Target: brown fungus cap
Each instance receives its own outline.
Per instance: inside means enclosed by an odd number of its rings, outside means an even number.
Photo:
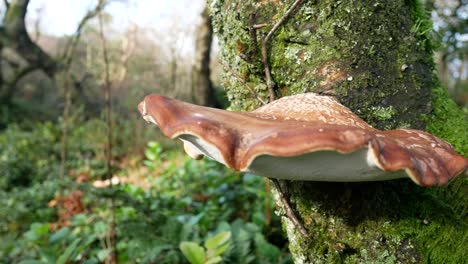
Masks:
[[[199,158],[205,155],[237,171],[246,171],[263,176],[280,179],[299,180],[352,182],[361,181],[375,181],[409,177],[416,183],[423,186],[443,185],[467,169],[468,160],[456,153],[450,144],[424,131],[405,129],[382,131],[373,128],[332,97],[322,96],[312,93],[307,93],[282,98],[249,113],[239,113],[199,106],[158,95],[149,95],[139,105],[139,109],[145,120],[159,126],[163,133],[170,138],[178,138],[183,141],[186,152],[193,158]]]

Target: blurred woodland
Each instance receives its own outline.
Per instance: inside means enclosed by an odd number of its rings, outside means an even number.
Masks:
[[[106,11],[112,0],[98,0],[77,24],[75,33],[67,36],[54,36],[41,32],[41,15],[34,21],[28,19],[28,0],[3,0],[0,10],[0,263],[189,263],[197,263],[186,253],[192,249],[205,251],[208,260],[230,263],[292,263],[286,239],[269,192],[269,183],[260,177],[232,172],[209,160],[193,161],[181,153],[181,145],[167,140],[154,128],[143,121],[135,107],[146,94],[156,93],[203,105],[225,108],[229,107],[224,90],[220,85],[221,71],[226,70],[218,61],[207,7],[203,7],[196,24],[182,26],[175,18],[169,33],[133,24],[124,29],[113,28],[113,14]],[[465,0],[454,1],[425,0],[425,5],[433,20],[441,45],[435,56],[440,79],[458,104],[468,113],[468,6]]]

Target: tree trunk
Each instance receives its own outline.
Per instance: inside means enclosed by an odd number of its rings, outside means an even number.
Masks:
[[[303,1],[273,35],[267,46],[267,59],[275,86],[275,97],[307,92],[335,95],[340,101],[373,126],[380,129],[409,128],[425,129],[449,141],[464,155],[468,155],[468,123],[462,111],[458,109],[434,75],[432,55],[434,45],[430,35],[432,26],[419,2],[414,0],[340,1],[317,0]],[[283,182],[293,206],[311,235],[303,238],[287,218],[283,217],[283,225],[290,243],[289,247],[296,263],[417,263],[421,262],[442,263],[464,263],[468,258],[466,247],[468,240],[468,180],[461,177],[446,187],[429,189],[419,187],[406,179],[383,182],[361,183]],[[266,102],[269,98],[260,46],[264,37],[292,4],[293,0],[274,1],[236,0],[209,0],[214,29],[220,40],[222,61],[231,68],[222,77],[233,110],[249,111],[261,106],[260,101],[247,90],[246,83]],[[277,196],[276,203],[281,204]]]
[[[29,0],[15,0],[10,3],[3,20],[2,30],[0,35],[0,39],[4,44],[6,46],[10,47],[19,54],[32,66],[43,69],[48,76],[53,77],[57,69],[57,62],[53,59],[31,40],[27,32],[25,22],[25,18],[27,11]]]
[[[6,78],[4,75],[4,71],[0,71],[0,75],[2,75],[2,82],[0,86],[0,102],[3,104],[9,104],[15,90],[17,83],[26,75],[38,68],[43,67],[45,73],[52,77],[56,69],[56,62],[50,57],[38,46],[33,42],[31,40],[26,30],[25,19],[29,0],[15,0],[8,4],[0,28],[0,42],[1,48],[10,48],[17,52],[23,58],[28,62],[28,66],[22,68],[17,65],[12,65],[13,71],[10,78]]]
[[[220,105],[216,101],[214,94],[213,86],[210,77],[210,55],[213,35],[213,31],[211,23],[211,19],[208,12],[207,6],[205,6],[200,16],[200,23],[197,28],[196,32],[195,49],[195,60],[192,66],[192,96],[194,103],[201,105],[216,107]]]
[[[169,86],[176,95],[177,93],[177,81],[178,73],[177,75],[178,65],[177,58],[178,56],[177,51],[175,47],[170,47],[171,59],[170,64],[169,62],[170,72],[170,86]]]
[[[0,88],[0,102],[7,104],[11,102],[17,83],[24,77],[36,69],[41,70],[52,79],[56,78],[58,72],[64,71],[68,72],[71,65],[76,46],[80,39],[82,31],[87,22],[101,12],[108,3],[108,0],[99,0],[94,9],[89,10],[81,20],[75,33],[67,45],[65,53],[62,58],[53,58],[46,53],[42,48],[32,41],[27,31],[25,20],[30,0],[13,0],[11,1],[4,1],[6,9],[0,28],[0,43],[1,49],[5,48],[9,48],[13,50],[27,62],[27,67],[21,67],[13,65],[14,71],[10,78],[5,78],[3,71],[0,71],[2,82]]]

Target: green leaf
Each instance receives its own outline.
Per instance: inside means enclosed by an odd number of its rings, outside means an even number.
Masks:
[[[156,141],[152,141],[148,142],[148,147],[157,149],[158,150],[161,148],[160,143]]]
[[[203,248],[196,243],[192,242],[182,241],[184,242],[181,242],[179,247],[184,255],[191,264],[200,264],[204,263],[205,257],[205,252]]]
[[[222,246],[229,241],[229,240],[231,236],[231,232],[229,231],[223,231],[225,232],[221,232],[214,236],[207,239],[205,243],[205,247],[209,250],[213,250],[214,249]]]
[[[218,263],[222,261],[222,258],[220,256],[216,256],[216,257],[211,258],[204,264],[214,264]]]
[[[85,241],[76,249],[76,254],[80,254],[81,252],[87,248],[95,241],[96,241],[97,237],[93,234],[91,235],[89,235]]]
[[[94,224],[94,231],[97,236],[101,238],[104,238],[106,235],[108,226],[105,222],[101,221],[99,221]]]
[[[58,264],[65,264],[69,259],[73,252],[76,248],[81,240],[79,237],[78,239],[74,240],[65,250],[63,254],[58,258],[57,263]]]
[[[24,260],[18,263],[19,264],[44,264],[44,262],[37,260]]]
[[[203,211],[202,213],[200,213],[195,216],[191,217],[188,223],[193,226],[194,225],[196,225],[205,214]],[[186,197],[188,198],[190,202],[187,204],[190,204],[192,199],[190,198],[192,197]]]
[[[82,213],[74,216],[72,220],[72,224],[75,226],[88,225],[88,216],[86,214]]]
[[[145,160],[143,162],[145,166],[146,166],[151,169],[155,169],[155,165],[153,161]]]
[[[261,226],[265,226],[266,224],[266,220],[264,212],[260,212],[256,211],[258,212],[254,212],[252,216],[252,220],[256,225]]]
[[[214,251],[212,255],[215,256],[220,256],[222,254],[229,248],[230,244],[231,243],[227,243],[224,245],[219,247]]]
[[[104,261],[108,256],[111,251],[109,250],[111,249],[103,249],[98,251],[97,256],[100,261],[104,262]]]
[[[69,235],[70,231],[71,230],[67,227],[63,227],[65,228],[62,228],[53,234],[49,237],[49,243],[53,244],[60,241]]]
[[[267,241],[261,233],[257,233],[255,236],[254,240],[255,242],[256,254],[263,257],[272,263],[276,262],[280,259],[281,253],[281,251],[275,246]]]
[[[150,150],[146,150],[145,153],[146,158],[151,161],[155,161],[157,158],[157,154]]]
[[[49,224],[47,223],[34,223],[30,226],[30,230],[27,232],[25,234],[26,239],[30,241],[38,240],[39,239],[48,233],[49,229]]]
[[[91,259],[87,259],[83,264],[98,264],[99,262],[99,260],[95,258],[89,258]]]

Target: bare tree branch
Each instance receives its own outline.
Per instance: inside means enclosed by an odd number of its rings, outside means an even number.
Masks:
[[[84,28],[88,22],[99,14],[105,7],[110,1],[108,0],[99,0],[95,7],[87,12],[85,16],[81,20],[78,25],[74,35],[67,43],[64,53],[62,56],[62,60],[65,63],[66,67],[70,67],[71,61],[75,51],[76,47],[79,42],[82,33]]]
[[[62,57],[62,61],[65,61],[64,79],[63,84],[64,86],[65,104],[63,112],[62,137],[61,140],[61,155],[60,176],[61,182],[59,186],[59,192],[61,197],[65,196],[64,195],[64,188],[65,176],[67,169],[66,160],[67,160],[69,116],[70,116],[72,85],[72,79],[76,79],[72,75],[70,71],[71,67],[71,61],[75,51],[75,49],[80,38],[82,30],[87,21],[96,16],[105,6],[100,7],[105,0],[99,0],[98,4],[94,10],[100,10],[91,17],[90,13],[91,11],[87,13],[78,26],[76,33],[72,39],[67,45],[66,51]]]
[[[271,179],[271,180],[274,184],[274,185],[278,192],[279,197],[283,204],[283,206],[287,216],[298,230],[304,237],[308,237],[309,236],[308,232],[302,223],[298,218],[296,214],[290,205],[288,197],[286,197],[281,187],[279,180],[275,179]]]
[[[110,182],[111,188],[113,183],[112,180],[112,135],[111,112],[111,91],[110,68],[110,64],[107,47],[106,39],[104,33],[102,18],[102,14],[100,11],[98,14],[99,26],[99,36],[101,40],[103,53],[103,59],[105,66],[104,72],[105,76],[104,91],[105,95],[106,115],[107,136],[106,153],[106,162],[107,166],[106,170],[107,178]],[[117,249],[115,219],[115,202],[112,196],[110,200],[111,204],[111,217],[110,222],[109,233],[107,237],[108,241],[108,246],[111,250],[107,259],[106,258],[106,263],[112,264],[116,263],[118,254]]]
[[[275,23],[275,24],[265,37],[262,40],[261,44],[262,62],[264,66],[265,75],[268,89],[269,92],[270,102],[275,100],[274,88],[276,84],[274,82],[271,76],[271,74],[270,69],[268,64],[267,45],[269,41],[277,29],[285,22],[288,17],[294,10],[298,5],[302,3],[302,0],[296,0],[292,5],[281,18],[280,20]]]
[[[36,17],[37,17],[34,22],[34,42],[38,42],[41,36],[40,25],[41,27],[41,18],[44,16],[42,15],[44,8],[43,10],[43,6],[42,6],[37,9],[36,10]]]

